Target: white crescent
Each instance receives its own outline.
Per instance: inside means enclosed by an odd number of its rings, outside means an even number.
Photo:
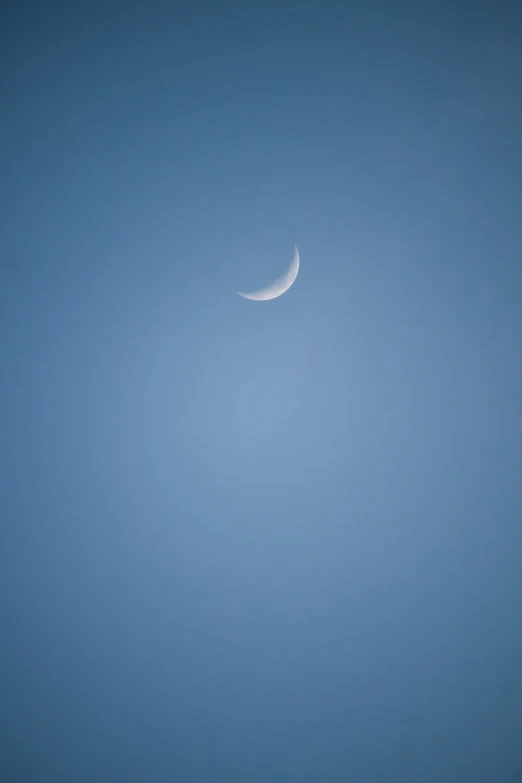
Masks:
[[[237,292],[241,297],[256,301],[267,301],[279,297],[291,287],[295,280],[299,271],[300,261],[298,250],[295,245],[295,252],[291,263],[287,271],[268,286],[257,291],[247,293]]]

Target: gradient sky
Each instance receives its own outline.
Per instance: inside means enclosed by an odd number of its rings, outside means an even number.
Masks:
[[[498,783],[522,779],[522,11],[520,2],[282,2],[275,3],[63,2],[5,3],[1,19],[0,242],[1,398],[0,561],[2,625],[0,777],[3,783]],[[270,302],[249,302],[234,293],[268,284],[288,267],[296,243],[301,255],[301,273],[287,294]]]

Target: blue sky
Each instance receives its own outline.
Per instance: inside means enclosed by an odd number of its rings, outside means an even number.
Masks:
[[[521,249],[522,146],[520,7],[516,4],[282,2],[277,4],[59,3],[8,3],[2,26],[1,232],[2,466],[1,490],[3,627],[1,780],[5,781],[238,783],[499,782],[522,778],[522,642]],[[269,302],[246,301],[234,292],[267,285],[288,266],[296,243],[301,257],[300,275],[286,295]]]

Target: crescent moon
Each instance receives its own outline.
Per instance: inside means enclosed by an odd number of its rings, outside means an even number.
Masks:
[[[247,299],[258,301],[267,301],[279,297],[291,287],[295,280],[299,271],[300,261],[298,250],[295,245],[295,252],[291,263],[287,271],[268,286],[257,291],[246,293],[236,292],[241,296]]]

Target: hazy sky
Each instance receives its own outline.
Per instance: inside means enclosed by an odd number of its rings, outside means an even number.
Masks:
[[[0,151],[1,477],[0,481],[2,633],[0,779],[5,783],[499,783],[522,779],[522,11],[520,2],[242,2],[60,2],[5,3],[0,23],[2,121]],[[301,273],[288,293],[270,302],[251,302],[236,295],[271,283],[291,262],[295,242],[301,255]]]

